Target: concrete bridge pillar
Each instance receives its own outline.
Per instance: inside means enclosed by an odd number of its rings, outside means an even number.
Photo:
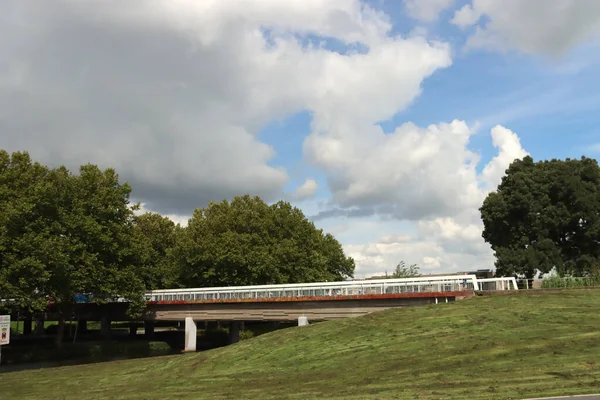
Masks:
[[[238,343],[240,338],[240,327],[241,323],[238,321],[232,321],[230,325],[229,334],[229,340],[230,344]]]
[[[298,326],[302,326],[309,325],[308,318],[304,316],[302,316],[298,318]]]
[[[186,317],[185,322],[185,343],[184,352],[196,352],[197,332],[197,327],[192,317]]]
[[[144,335],[145,333],[146,340],[150,340],[150,341],[154,339],[154,321],[145,321],[144,324]]]

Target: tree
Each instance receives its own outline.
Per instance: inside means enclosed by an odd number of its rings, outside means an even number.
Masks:
[[[29,154],[20,152],[11,154],[0,149],[0,298],[13,300],[11,306],[28,311],[43,309],[47,304],[46,294],[40,290],[49,280],[49,273],[44,262],[48,257],[47,253],[52,250],[46,239],[49,228],[46,222],[52,215],[52,199],[49,193],[49,169],[41,164],[32,162]]]
[[[177,231],[181,228],[168,218],[156,213],[147,212],[134,218],[134,233],[136,246],[139,257],[139,276],[143,281],[146,289],[172,288],[177,286],[179,271],[175,261],[172,256],[172,251],[175,245],[177,235]]]
[[[306,218],[300,210],[283,201],[270,206],[259,198],[247,196],[233,198],[232,202],[211,203],[208,207],[196,210],[178,241],[175,252],[180,263],[182,274],[181,284],[188,287],[197,286],[224,286],[341,280],[353,274],[354,261],[344,255],[341,245],[333,237],[315,228],[314,224]]]
[[[419,267],[415,264],[409,265],[411,266],[406,266],[405,261],[401,261],[396,267],[390,278],[407,278],[420,276]]]
[[[90,295],[94,302],[103,303],[111,301],[118,295],[130,300],[130,311],[140,310],[144,303],[144,288],[136,268],[137,255],[131,241],[133,230],[133,211],[129,203],[130,186],[126,184],[119,184],[116,172],[110,168],[104,171],[93,165],[82,166],[78,175],[73,175],[65,168],[49,169],[31,161],[27,153],[14,153],[11,158],[3,151],[0,155],[0,191],[3,202],[0,223],[0,251],[2,258],[0,269],[2,297],[15,298],[18,304],[32,310],[43,310],[51,297],[60,316],[59,327],[56,339],[57,346],[61,344],[65,318],[72,312],[76,295],[82,293]]]
[[[483,238],[490,244],[496,255],[496,274],[501,275],[524,275],[529,278],[533,277],[536,269],[548,273],[554,266],[560,274],[584,275],[591,272],[598,263],[600,254],[600,170],[597,161],[589,158],[543,161],[536,163],[528,156],[521,160],[516,160],[508,168],[497,191],[489,194],[480,209],[482,220],[484,225]]]

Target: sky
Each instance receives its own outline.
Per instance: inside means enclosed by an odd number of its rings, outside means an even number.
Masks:
[[[494,254],[481,237],[482,225],[478,209],[489,192],[495,190],[510,162],[530,154],[535,159],[597,157],[600,152],[600,2],[596,0],[193,0],[0,0],[0,135],[0,147],[10,151],[28,151],[34,159],[51,166],[65,165],[74,171],[85,162],[113,168],[134,188],[131,199],[184,225],[195,208],[243,194],[257,195],[269,202],[290,200],[321,228],[335,235],[356,263],[356,278],[391,272],[397,263],[417,264],[424,274],[494,268]]]

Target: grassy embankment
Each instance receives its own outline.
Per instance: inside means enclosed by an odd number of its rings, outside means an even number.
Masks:
[[[505,296],[485,296],[456,303],[390,310],[359,318],[315,324],[307,327],[284,329],[230,346],[201,353],[43,370],[0,374],[0,393],[7,398],[32,399],[101,399],[218,399],[222,398],[291,399],[333,398],[346,399],[416,398],[423,399],[514,399],[537,396],[600,392],[600,290],[573,290],[530,293]]]

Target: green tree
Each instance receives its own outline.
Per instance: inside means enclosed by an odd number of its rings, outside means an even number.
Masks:
[[[0,222],[0,252],[2,256],[0,271],[2,297],[14,298],[19,306],[35,310],[43,310],[49,298],[53,300],[60,317],[56,344],[61,345],[65,318],[71,315],[76,295],[80,293],[90,294],[96,303],[105,303],[111,301],[117,296],[122,296],[131,301],[130,311],[139,311],[143,306],[143,284],[137,273],[136,262],[139,258],[131,241],[133,234],[133,210],[129,203],[130,186],[119,183],[117,174],[111,168],[104,171],[93,165],[82,166],[78,175],[73,175],[64,167],[51,170],[36,163],[31,163],[27,153],[14,153],[11,158],[5,151],[0,156],[0,192],[3,196],[2,215]]]
[[[20,152],[11,154],[0,149],[0,298],[14,300],[10,306],[29,311],[43,309],[47,304],[46,293],[38,289],[45,286],[50,277],[45,262],[52,250],[46,238],[50,229],[46,221],[51,217],[53,208],[52,199],[49,195],[50,183],[50,170],[41,164],[32,162],[29,154]]]
[[[555,266],[560,274],[584,275],[592,271],[598,263],[600,254],[600,168],[596,160],[588,158],[544,161],[535,163],[529,156],[511,163],[496,192],[489,193],[480,210],[484,226],[483,237],[491,246],[496,256],[497,275],[523,275],[532,278],[536,269],[546,273]]]
[[[419,268],[416,264],[412,264],[407,266],[404,261],[400,261],[397,265],[394,271],[391,276],[391,278],[406,278],[417,277],[421,275],[419,272]]]
[[[139,258],[139,276],[143,281],[146,289],[172,288],[177,286],[179,272],[178,267],[172,256],[172,251],[176,242],[177,230],[181,228],[168,218],[156,213],[148,212],[135,217],[134,224],[134,229],[135,241]]]
[[[176,251],[181,267],[181,284],[185,286],[223,286],[340,280],[353,275],[354,261],[344,255],[341,245],[333,237],[315,228],[314,224],[306,218],[300,210],[283,201],[270,206],[259,198],[247,196],[237,197],[231,202],[211,203],[208,207],[196,210],[176,245]]]

